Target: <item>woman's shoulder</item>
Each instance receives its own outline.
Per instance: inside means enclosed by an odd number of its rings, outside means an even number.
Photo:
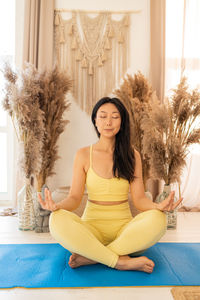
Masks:
[[[87,156],[90,151],[90,146],[86,146],[86,147],[79,148],[76,153],[76,155],[82,157]]]
[[[76,153],[76,158],[84,162],[87,162],[89,160],[90,154],[90,146],[86,146],[86,147],[79,148]]]
[[[86,146],[86,147],[81,148],[77,150],[76,155],[76,159],[79,163],[80,164],[82,165],[86,173],[88,169],[90,164],[90,146]]]

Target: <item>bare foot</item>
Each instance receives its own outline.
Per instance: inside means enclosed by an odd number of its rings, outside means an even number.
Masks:
[[[153,261],[144,256],[131,258],[132,257],[126,256],[120,256],[116,265],[115,268],[119,270],[136,270],[146,272],[151,274],[155,265]]]
[[[80,266],[94,264],[98,263],[94,261],[80,255],[75,253],[74,253],[70,256],[68,263],[71,268],[76,268]]]

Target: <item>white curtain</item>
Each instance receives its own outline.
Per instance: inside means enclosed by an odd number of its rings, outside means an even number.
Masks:
[[[24,26],[23,45],[23,63],[28,62],[34,64],[37,69],[51,69],[53,65],[53,32],[54,10],[54,0],[26,0],[25,3]]]
[[[186,76],[189,87],[194,88],[200,88],[200,0],[180,0],[176,1],[166,0],[166,23],[165,72],[165,95],[169,96],[173,87],[174,89],[180,81],[181,76]],[[200,166],[200,149],[199,145],[194,145],[190,148],[190,152],[187,158],[187,163],[181,178],[181,191],[184,198],[183,205],[187,207],[200,207],[200,194],[199,175],[198,177]],[[177,195],[179,190],[176,187]]]
[[[25,14],[21,15],[20,7],[23,4],[17,3],[18,11],[16,18],[16,23],[19,22],[19,18],[24,18],[24,28],[22,38],[17,41],[17,48],[22,50],[22,57],[18,63],[18,68],[20,69],[24,66],[25,62],[33,63],[38,70],[46,69],[51,69],[53,65],[53,32],[54,10],[54,0],[25,0],[23,9]],[[17,194],[24,184],[24,180],[21,174],[20,170],[16,165],[16,185],[15,192],[16,196],[14,205],[16,206]],[[18,155],[19,147],[16,140],[15,145],[15,153],[16,159]]]
[[[179,83],[181,75],[185,75],[188,79],[188,82],[191,88],[200,87],[200,0],[180,0],[176,1],[166,0],[166,47],[165,54],[166,58],[165,65],[166,70],[165,77],[165,92],[168,93],[171,88],[175,87]]]
[[[150,82],[152,87],[156,92],[160,100],[163,101],[164,95],[165,60],[165,0],[151,0],[150,3],[150,54],[151,52],[150,59]],[[147,188],[152,194],[154,200],[161,191],[160,184],[158,180],[153,180],[149,179],[147,184]]]
[[[150,5],[150,47],[151,51],[150,62],[150,80],[153,90],[155,90],[159,99],[163,101],[164,96],[165,74],[165,28],[166,4],[166,0],[151,0]]]

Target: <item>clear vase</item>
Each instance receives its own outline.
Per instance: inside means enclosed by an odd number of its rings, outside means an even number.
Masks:
[[[166,212],[167,220],[167,229],[176,229],[177,223],[177,209],[174,209],[174,210],[170,212]],[[156,203],[160,203],[161,202],[166,198],[167,198],[171,191],[171,189],[170,185],[166,185],[165,183],[162,193],[158,195],[155,201]]]
[[[17,194],[18,210],[18,226],[19,230],[27,231],[30,230],[34,230],[35,226],[35,203],[34,190],[30,183],[28,181]]]
[[[146,190],[148,191],[145,191],[145,193],[146,197],[147,197],[151,200],[153,201],[153,197],[150,191]]]

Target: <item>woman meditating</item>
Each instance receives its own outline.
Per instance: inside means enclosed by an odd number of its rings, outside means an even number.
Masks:
[[[146,257],[139,254],[156,243],[164,234],[166,230],[166,218],[165,211],[170,211],[177,207],[183,198],[174,203],[174,191],[161,203],[155,203],[145,196],[142,175],[142,168],[140,154],[130,145],[130,130],[129,115],[126,109],[119,99],[106,97],[98,101],[93,109],[92,120],[99,139],[96,144],[78,150],[75,156],[71,188],[68,197],[58,203],[53,202],[50,190],[45,189],[45,201],[38,195],[42,208],[52,211],[49,224],[51,234],[60,244],[72,253],[69,260],[69,267],[74,268],[84,265],[100,263],[119,270],[137,270],[152,273],[154,266],[154,262]],[[88,193],[88,200],[83,214],[81,218],[72,212],[79,206],[86,186]],[[129,207],[128,198],[129,189],[134,206],[142,212],[133,218]]]

